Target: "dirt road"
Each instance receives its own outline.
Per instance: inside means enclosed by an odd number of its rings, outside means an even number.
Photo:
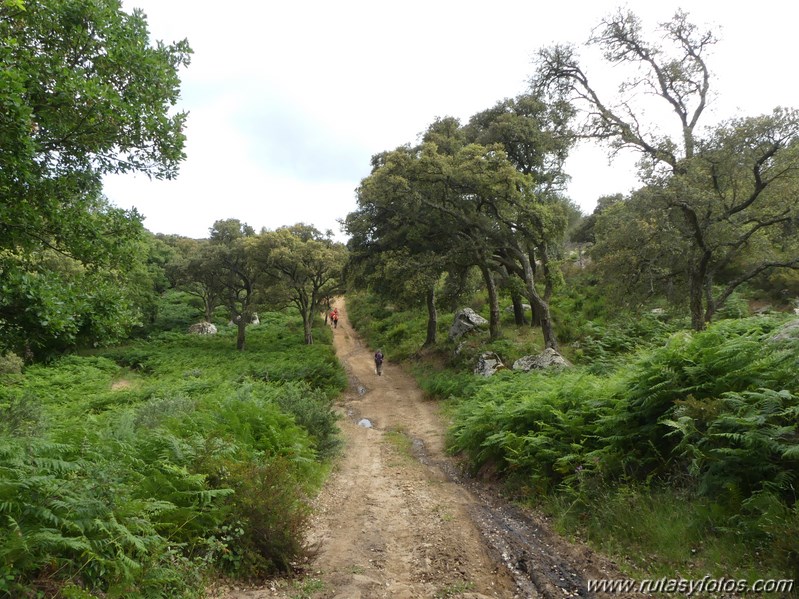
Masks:
[[[351,328],[343,299],[336,302],[341,316],[334,334],[334,347],[350,378],[350,387],[336,406],[342,413],[340,424],[345,442],[344,452],[318,499],[309,540],[319,551],[302,580],[276,582],[259,589],[229,591],[225,596],[231,599],[291,598],[348,599],[492,598],[588,596],[585,579],[611,577],[614,568],[586,550],[560,540],[548,530],[546,523],[504,503],[476,482],[462,480],[444,450],[444,423],[436,403],[425,399],[414,380],[391,361],[391,348],[383,348],[388,358],[382,376],[376,376],[371,351]]]

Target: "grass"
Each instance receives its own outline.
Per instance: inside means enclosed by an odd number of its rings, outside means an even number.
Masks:
[[[413,454],[413,442],[407,431],[400,429],[394,429],[385,431],[384,437],[390,446],[394,448],[394,453],[399,461],[399,465],[406,465],[411,462],[416,463],[416,459]]]
[[[324,590],[325,586],[322,580],[315,578],[307,578],[292,582],[293,591],[291,595],[292,599],[311,599],[315,593]]]
[[[753,580],[786,577],[786,570],[769,563],[765,550],[754,550],[741,531],[718,530],[714,523],[712,502],[699,499],[683,491],[673,489],[622,486],[606,489],[596,494],[589,503],[578,506],[564,496],[550,496],[538,504],[551,517],[556,528],[562,534],[585,541],[605,554],[615,558],[629,576],[639,579],[678,576],[691,579],[699,579],[708,574],[715,578],[727,577]]]
[[[434,595],[435,599],[447,599],[459,596],[460,595],[472,591],[475,587],[474,583],[470,581],[459,581],[438,590]]]

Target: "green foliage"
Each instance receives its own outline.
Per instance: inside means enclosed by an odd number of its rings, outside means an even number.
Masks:
[[[470,385],[453,376],[437,376],[429,387],[439,394],[460,396],[449,440],[451,449],[466,456],[473,470],[499,473],[520,493],[532,497],[552,497],[594,517],[601,506],[594,497],[616,483],[672,485],[698,505],[707,505],[703,527],[690,534],[693,539],[718,532],[754,551],[771,554],[770,565],[785,572],[796,556],[796,546],[775,532],[780,526],[796,530],[796,474],[799,470],[799,386],[796,373],[799,362],[799,342],[795,337],[774,335],[787,318],[775,316],[720,321],[702,333],[677,332],[663,346],[639,351],[607,375],[590,374],[585,368],[575,368],[559,373],[499,374],[479,385]],[[629,521],[629,514],[618,505],[609,511]],[[613,530],[615,526],[608,522],[610,536],[624,542]],[[751,531],[751,535],[733,533],[734,529]],[[665,514],[660,507],[652,513]],[[658,336],[665,331],[655,327]]]
[[[17,355],[12,352],[7,352],[0,355],[0,375],[11,374],[21,374],[24,363],[23,360]]]
[[[146,324],[139,333],[142,336],[168,331],[186,331],[190,325],[203,318],[203,308],[195,302],[195,298],[184,292],[170,290],[158,296],[155,306],[155,311],[152,321]],[[219,319],[218,325],[230,319],[228,315],[227,320]]]
[[[521,376],[510,373],[495,375],[490,383],[480,386],[474,395],[463,401],[456,410],[450,437],[450,450],[465,454],[475,470],[487,467],[512,479],[513,483],[524,487],[526,492],[547,493],[585,468],[599,469],[602,465],[592,452],[600,448],[596,440],[596,420],[611,409],[618,395],[616,380],[609,381],[574,369],[560,373],[531,373]]]
[[[251,248],[259,265],[270,275],[269,296],[273,304],[295,307],[303,320],[305,344],[314,344],[313,325],[320,310],[325,309],[325,300],[340,293],[343,289],[343,270],[347,257],[347,249],[343,244],[335,242],[310,225],[298,224],[289,227],[281,227],[274,231],[262,231]]]
[[[313,386],[304,380],[300,382],[288,382],[281,386],[269,385],[266,389],[272,399],[285,413],[293,415],[296,423],[308,432],[314,441],[314,446],[320,458],[328,459],[334,456],[341,446],[342,442],[339,433],[336,414],[332,409],[332,399],[326,396],[322,389]]]
[[[474,395],[480,387],[490,384],[488,379],[484,377],[475,377],[472,373],[462,372],[454,372],[450,370],[439,371],[423,370],[420,368],[414,371],[421,387],[427,395],[434,398],[444,399],[470,397]]]
[[[112,343],[122,338],[139,322],[140,313],[131,301],[131,281],[121,277],[118,272],[106,269],[88,269],[79,262],[51,251],[24,256],[0,251],[0,345],[20,351],[32,352],[35,357],[48,357],[65,349]]]
[[[174,176],[183,155],[185,113],[173,111],[179,95],[178,69],[188,64],[190,51],[187,42],[151,44],[143,12],[123,13],[119,0],[77,3],[63,0],[43,0],[35,2],[5,2],[0,17],[0,60],[4,66],[0,81],[0,264],[0,349],[13,349],[43,360],[66,349],[114,342],[124,337],[150,307],[154,272],[147,269],[149,256],[140,216],[136,211],[113,207],[102,194],[102,176],[111,173],[142,172],[160,179]]]
[[[229,502],[232,518],[226,525],[220,528],[220,542],[216,549],[223,568],[234,574],[250,578],[290,571],[294,563],[309,555],[309,548],[305,545],[303,536],[309,523],[310,505],[305,496],[303,485],[298,479],[295,468],[283,458],[276,458],[262,463],[241,463],[231,464],[228,481],[234,491]]]
[[[580,332],[581,338],[572,344],[572,356],[576,363],[586,364],[589,371],[599,374],[607,373],[622,364],[624,359],[636,351],[661,345],[675,329],[673,325],[667,323],[656,315],[646,314],[637,317],[618,320],[603,326],[591,321],[586,322]]]
[[[628,572],[640,573],[637,577],[656,578],[673,576],[678,571],[683,577],[700,579],[704,576],[756,579],[794,577],[795,560],[789,551],[775,548],[780,544],[791,545],[796,538],[796,521],[782,515],[772,519],[770,524],[781,531],[774,539],[774,544],[761,543],[761,536],[754,533],[752,520],[724,529],[717,526],[718,510],[710,499],[697,497],[684,489],[638,484],[626,484],[617,486],[598,486],[578,501],[570,494],[555,495],[544,500],[542,506],[552,517],[556,528],[563,533],[579,536],[607,555],[615,556]]]
[[[403,360],[417,354],[424,343],[426,336],[427,316],[426,311],[420,308],[403,309],[388,304],[378,296],[370,293],[350,293],[347,297],[348,314],[353,325],[366,340],[371,347],[381,347],[389,360]],[[439,331],[446,327],[439,317]]]
[[[307,554],[303,540],[309,512],[308,496],[317,487],[326,468],[321,460],[334,454],[339,444],[331,400],[347,381],[328,344],[302,345],[301,319],[280,314],[264,314],[260,326],[252,328],[247,354],[230,351],[234,327],[224,327],[217,338],[166,332],[149,341],[140,340],[128,346],[63,358],[48,366],[33,365],[0,390],[0,558],[6,567],[0,583],[0,595],[34,596],[37,591],[64,585],[64,596],[194,597],[203,596],[206,576],[218,569],[247,579],[289,569]],[[267,365],[276,379],[252,376],[256,364]],[[319,337],[329,343],[329,331]]]

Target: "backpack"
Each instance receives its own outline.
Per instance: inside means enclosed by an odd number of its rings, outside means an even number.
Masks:
[[[375,362],[378,364],[382,364],[383,360],[383,354],[379,351],[375,353]]]

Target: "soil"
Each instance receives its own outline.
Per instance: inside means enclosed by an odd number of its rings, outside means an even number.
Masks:
[[[230,587],[216,590],[214,596],[226,599],[379,599],[460,598],[464,599],[538,597],[588,597],[586,579],[622,578],[614,564],[583,546],[566,541],[553,533],[545,518],[506,502],[488,485],[465,477],[445,451],[446,422],[436,402],[427,400],[412,377],[391,361],[390,348],[382,348],[386,356],[382,377],[376,375],[372,349],[365,345],[349,324],[344,298],[336,301],[340,316],[334,335],[335,351],[349,374],[349,390],[337,401],[345,447],[318,499],[308,541],[316,550],[314,559],[300,567],[300,576],[291,580],[275,580],[257,588]]]

